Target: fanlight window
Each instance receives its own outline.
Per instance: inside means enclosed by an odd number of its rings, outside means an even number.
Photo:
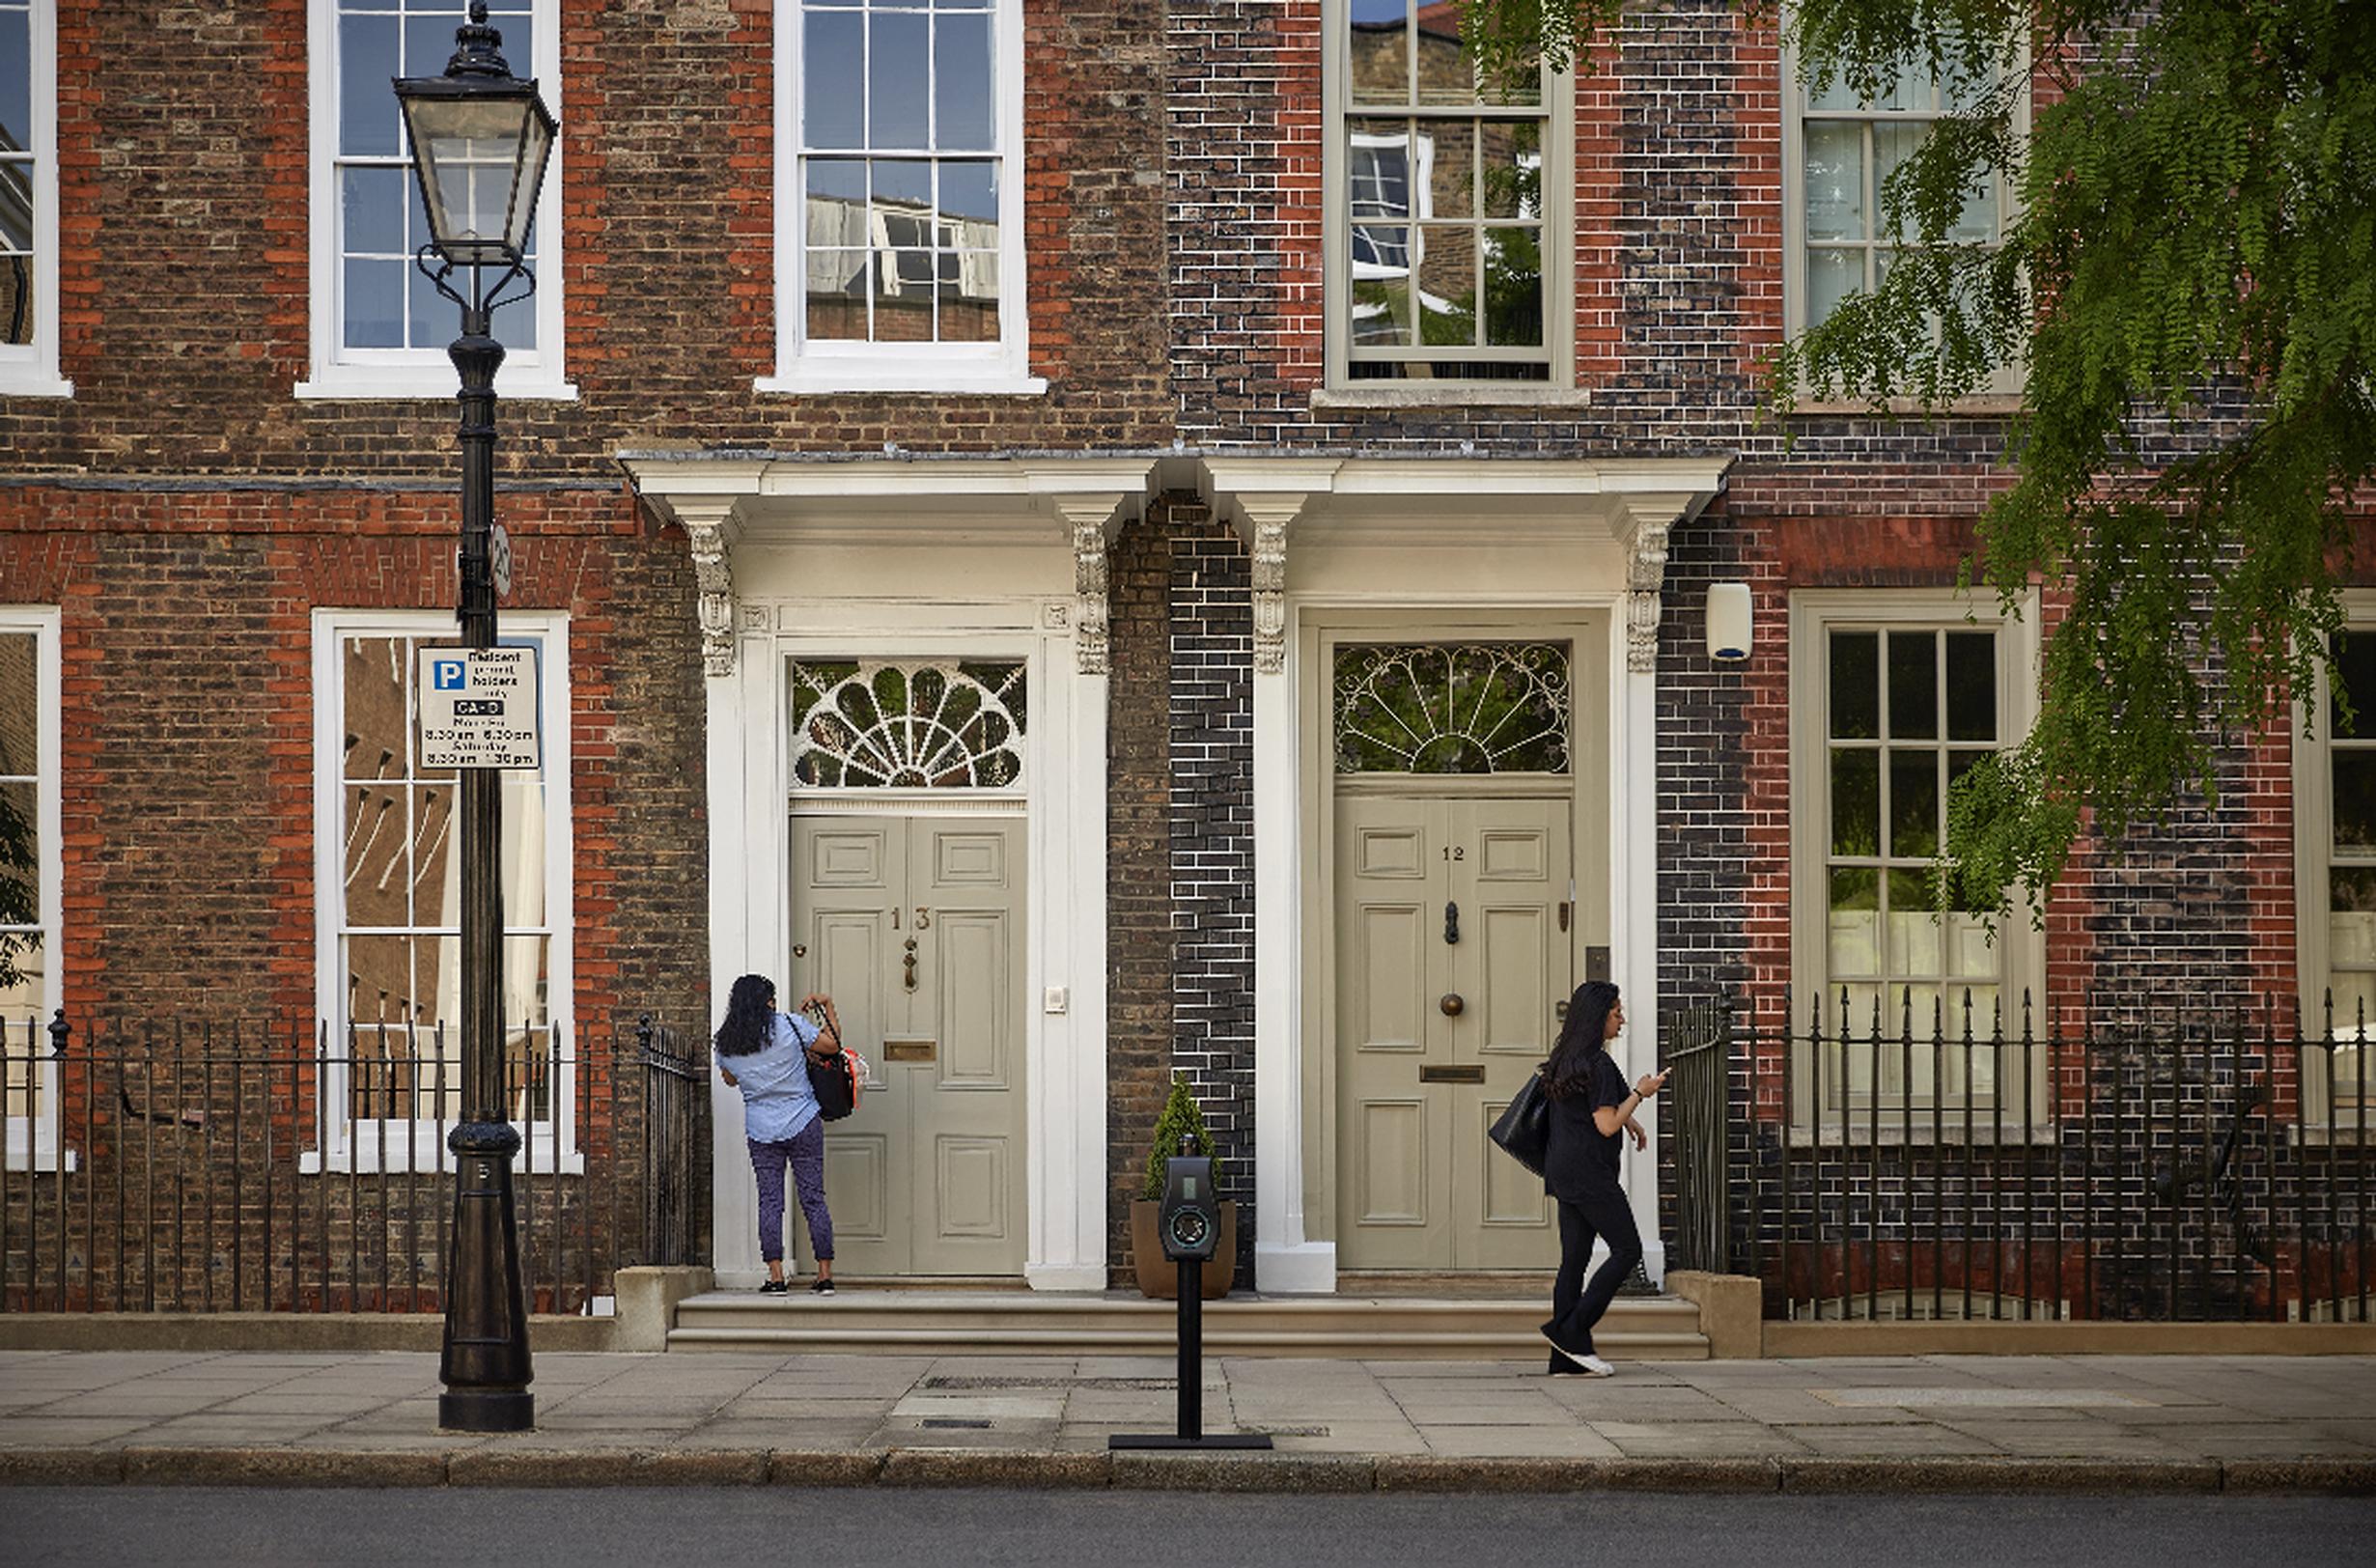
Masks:
[[[1340,773],[1478,774],[1520,772],[1564,774],[1570,770],[1568,733],[1571,686],[1569,651],[1558,643],[1457,643],[1419,645],[1357,645],[1341,648],[1335,658],[1335,756]]]
[[[796,661],[791,664],[793,725],[792,773],[799,786],[831,789],[992,789],[1015,786],[1021,778],[1026,714],[1024,666],[1019,662]]]

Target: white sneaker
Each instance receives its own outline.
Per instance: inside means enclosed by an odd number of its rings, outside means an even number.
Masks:
[[[1587,1355],[1570,1357],[1587,1375],[1595,1377],[1609,1377],[1615,1374],[1616,1368],[1609,1362],[1594,1355]]]

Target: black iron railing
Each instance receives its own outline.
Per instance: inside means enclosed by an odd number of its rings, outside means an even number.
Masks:
[[[2376,1175],[2370,1093],[2376,1082],[2357,1026],[2309,1037],[2275,1027],[2275,1007],[2172,1019],[2160,1027],[2098,1026],[2022,1006],[2010,1021],[1977,1008],[1857,1018],[1844,1000],[1796,1015],[1786,997],[1759,1025],[1749,1009],[1700,1008],[1670,1016],[1666,1059],[1676,1070],[1665,1106],[1676,1263],[1761,1276],[1770,1317],[2367,1321]]]
[[[444,1028],[365,1023],[340,1031],[309,1019],[220,1023],[158,1019],[67,1019],[0,1021],[7,1163],[0,1177],[0,1311],[439,1312],[455,1163],[444,1143],[460,1103],[459,1044]],[[698,1060],[663,1026],[645,1017],[601,1031],[598,1050],[558,1028],[519,1033],[506,1049],[507,1105],[524,1141],[517,1169],[520,1258],[533,1311],[575,1312],[611,1294],[614,1270],[634,1263],[687,1260],[703,1235],[708,1106]]]

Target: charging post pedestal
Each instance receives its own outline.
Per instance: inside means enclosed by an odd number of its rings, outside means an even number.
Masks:
[[[1178,1424],[1174,1434],[1115,1434],[1109,1437],[1109,1450],[1143,1449],[1270,1450],[1273,1445],[1269,1434],[1204,1434],[1202,1420],[1201,1279],[1203,1264],[1215,1254],[1218,1230],[1210,1159],[1196,1156],[1192,1140],[1183,1154],[1166,1162],[1166,1189],[1157,1223],[1166,1256],[1176,1263],[1178,1274]]]

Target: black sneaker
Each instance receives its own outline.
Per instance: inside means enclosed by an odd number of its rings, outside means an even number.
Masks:
[[[822,1277],[810,1286],[810,1294],[825,1296],[831,1296],[835,1294],[835,1287],[833,1281],[828,1277]]]
[[[758,1293],[765,1295],[787,1295],[789,1288],[788,1281],[781,1279],[771,1279],[762,1283],[758,1288]]]

